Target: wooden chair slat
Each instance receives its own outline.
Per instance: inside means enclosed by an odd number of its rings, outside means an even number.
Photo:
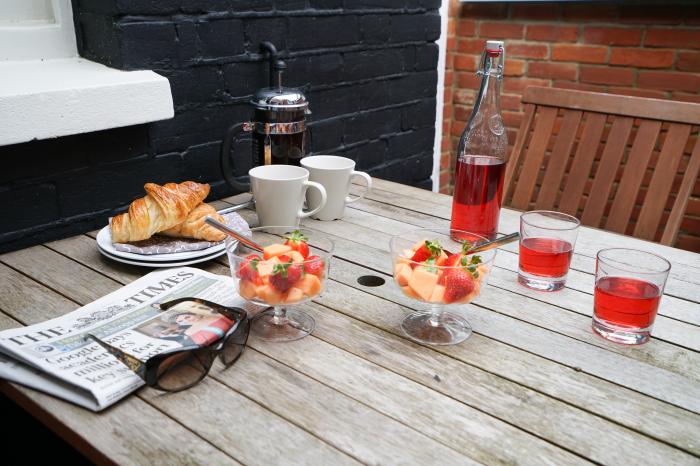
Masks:
[[[557,113],[557,108],[551,107],[539,107],[538,116],[533,133],[532,140],[525,155],[526,158],[516,184],[512,202],[513,206],[520,209],[527,209],[536,183],[538,173],[541,167],[549,139],[551,135]]]
[[[544,87],[528,87],[525,92],[522,101],[526,103],[602,113],[690,124],[700,124],[700,106],[692,103],[666,100],[592,92],[584,92],[572,90]]]
[[[578,145],[573,163],[568,176],[568,180],[564,188],[558,210],[575,216],[577,213],[581,197],[584,191],[586,180],[588,179],[606,121],[606,115],[597,113],[589,113],[586,118],[584,130]]]
[[[685,171],[684,176],[675,201],[668,221],[666,227],[662,236],[661,243],[667,245],[673,245],[675,241],[679,229],[691,195],[700,171],[700,142],[696,141],[689,163]]]
[[[616,117],[613,122],[593,183],[581,220],[585,225],[598,226],[602,218],[616,175],[619,166],[620,166],[634,121],[628,117]]]
[[[544,178],[535,205],[536,209],[550,210],[554,207],[569,156],[576,138],[577,130],[581,120],[583,112],[575,110],[565,110],[560,131],[557,136],[554,146],[547,165]]]
[[[646,239],[653,240],[656,234],[680,161],[691,130],[689,125],[675,123],[670,125],[669,129],[648,189],[642,207],[634,232],[634,236]]]
[[[611,209],[605,224],[605,229],[621,233],[625,232],[631,216],[642,181],[661,129],[661,122],[653,120],[643,120],[640,124],[625,166],[623,174],[615,195]]]
[[[522,152],[526,142],[534,116],[536,107],[532,104],[526,104],[525,109],[524,116],[518,131],[512,152],[509,160],[506,166],[505,181],[505,189],[504,198],[508,198],[508,192],[516,169],[520,162]]]

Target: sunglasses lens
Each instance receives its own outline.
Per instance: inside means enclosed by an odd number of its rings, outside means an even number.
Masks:
[[[248,319],[243,319],[238,325],[238,327],[230,337],[226,341],[222,350],[223,363],[228,366],[237,360],[244,348],[249,334],[250,323]]]
[[[201,380],[207,373],[213,362],[214,354],[209,348],[203,348],[192,351],[186,351],[174,354],[162,361],[158,367],[158,374],[157,383],[160,388],[167,391],[175,391],[187,388]]]

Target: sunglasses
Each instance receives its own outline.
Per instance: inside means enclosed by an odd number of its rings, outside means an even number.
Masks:
[[[186,316],[185,323],[194,317],[201,316],[203,311],[212,316],[219,315],[232,323],[225,331],[221,327],[221,322],[216,326],[206,327],[208,337],[217,336],[212,342],[198,343],[188,337],[185,346],[166,351],[150,358],[144,362],[90,334],[86,335],[86,339],[92,339],[123,363],[145,381],[148,386],[167,392],[176,392],[192,387],[203,379],[209,372],[217,355],[227,369],[240,357],[245,347],[249,334],[250,324],[244,309],[228,307],[197,298],[180,298],[169,302],[153,306],[163,311],[179,306],[177,310],[182,312],[170,316],[172,323],[177,325],[179,316]]]

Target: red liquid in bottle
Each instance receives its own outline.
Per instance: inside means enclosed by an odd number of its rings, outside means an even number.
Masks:
[[[612,324],[637,328],[646,328],[652,325],[656,316],[661,296],[660,288],[654,284],[639,279],[620,277],[604,277],[597,281],[594,294],[594,310],[597,318]]]
[[[495,238],[497,229],[501,205],[505,168],[505,161],[501,158],[489,156],[467,155],[458,160],[456,169],[455,190],[453,200],[451,228],[471,232],[487,238]],[[462,238],[474,241],[475,238]]]
[[[568,242],[562,240],[551,238],[526,238],[520,242],[519,264],[521,270],[529,274],[546,277],[561,277],[567,274],[570,265],[572,254],[572,245]]]

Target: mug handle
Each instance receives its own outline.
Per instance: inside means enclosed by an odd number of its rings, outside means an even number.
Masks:
[[[348,204],[359,200],[363,198],[371,191],[372,185],[372,179],[367,173],[358,171],[352,171],[350,175],[350,179],[356,177],[360,177],[365,180],[367,185],[363,193],[362,193],[355,198],[352,198],[348,195],[345,200],[346,204]]]
[[[312,188],[316,189],[320,192],[321,196],[321,202],[317,207],[310,211],[303,211],[303,209],[299,209],[298,216],[301,218],[309,217],[317,212],[322,209],[325,205],[327,201],[327,193],[323,185],[319,183],[311,181],[304,181],[303,184],[307,189]]]

